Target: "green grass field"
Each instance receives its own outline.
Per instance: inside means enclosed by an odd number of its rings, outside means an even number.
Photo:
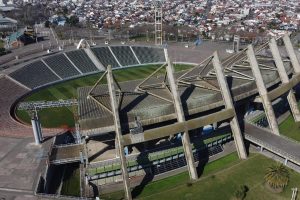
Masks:
[[[96,74],[87,76],[57,84],[48,87],[33,93],[24,99],[22,100],[26,102],[31,101],[54,101],[62,99],[64,100],[67,99],[77,98],[77,88],[87,86],[93,86],[103,73],[98,73]],[[74,127],[73,108],[52,108],[50,109],[44,109],[39,112],[41,123],[43,127],[51,128],[60,127]],[[145,78],[151,74],[156,69],[162,65],[149,65],[147,66],[142,66],[127,68],[126,69],[114,70],[114,74],[116,78],[116,80],[120,82]],[[23,122],[26,123],[30,123],[30,117],[28,113],[24,111],[18,110],[15,115]],[[192,67],[191,65],[185,65],[179,64],[174,66],[176,71],[186,70]],[[164,74],[164,69],[159,72]],[[104,81],[101,83],[105,83]]]
[[[43,109],[39,111],[39,118],[43,127],[52,128],[69,128],[74,127],[75,122],[74,121],[73,108],[75,107],[61,107],[59,108],[49,108]],[[29,124],[30,122],[30,118],[29,113],[23,110],[18,110],[17,109],[16,114],[19,119],[25,123]]]
[[[299,124],[295,123],[295,122],[292,115],[290,115],[287,119],[282,122],[279,127],[280,133],[288,137],[300,142],[300,131]]]
[[[276,162],[259,154],[251,154],[248,160],[239,160],[236,154],[234,153],[206,165],[203,174],[199,180],[191,185],[187,184],[189,181],[187,172],[158,181],[152,182],[145,186],[140,195],[136,198],[141,199],[154,199],[152,200],[163,199],[182,200],[186,199],[225,200],[231,200],[236,189],[241,185],[246,185],[249,189],[245,200],[288,200],[291,196],[291,187],[300,187],[300,175],[292,170],[289,170],[290,174],[290,180],[288,185],[282,193],[278,194],[272,193],[265,189],[263,178],[266,168],[276,163]],[[107,200],[121,199],[123,195],[123,191],[107,194],[100,197]]]

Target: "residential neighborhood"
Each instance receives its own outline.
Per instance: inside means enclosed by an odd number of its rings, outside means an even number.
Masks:
[[[213,39],[227,40],[232,39],[235,34],[239,35],[243,38],[254,38],[258,36],[273,36],[279,33],[277,30],[282,30],[295,31],[299,29],[300,23],[300,2],[297,0],[278,0],[274,1],[268,0],[232,0],[228,1],[216,0],[191,0],[187,1],[183,0],[167,0],[162,3],[163,9],[163,26],[188,27],[198,35],[206,38]],[[144,0],[131,0],[127,1],[115,0],[77,0],[67,1],[55,0],[51,1],[23,0],[13,0],[15,1],[0,2],[0,10],[13,7],[17,9],[26,6],[42,5],[46,7],[49,22],[56,26],[64,26],[68,20],[72,18],[82,26],[94,29],[113,30],[118,30],[128,28],[133,30],[138,27],[154,24],[154,1]],[[4,14],[10,11],[3,11]]]

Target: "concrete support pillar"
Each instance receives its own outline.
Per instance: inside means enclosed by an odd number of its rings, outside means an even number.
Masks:
[[[127,146],[125,147],[124,148],[124,152],[125,156],[128,156],[129,154],[129,150]]]
[[[285,46],[286,49],[291,62],[294,70],[296,74],[299,74],[300,72],[300,65],[296,55],[292,44],[288,35],[286,34],[283,38],[283,39]]]
[[[84,160],[83,153],[81,150],[79,154],[80,154],[80,160],[81,164],[84,164]]]
[[[115,139],[115,151],[116,155],[115,153],[116,158],[119,158],[120,156],[119,147],[118,143],[119,143],[117,139],[117,136]]]
[[[247,50],[247,54],[251,67],[253,75],[255,78],[257,88],[262,101],[262,102],[267,118],[270,128],[274,134],[279,135],[280,135],[277,121],[272,105],[271,101],[269,99],[266,87],[265,86],[261,72],[256,59],[254,51],[252,45],[249,45]]]
[[[175,80],[174,74],[174,70],[168,55],[167,49],[164,49],[165,57],[167,61],[167,65],[166,69],[167,73],[168,81],[173,98],[174,105],[176,114],[177,114],[177,118],[178,122],[184,122],[185,118],[179,93],[178,94],[178,89]],[[192,149],[188,130],[187,130],[183,133],[182,138],[182,142],[186,160],[189,173],[190,179],[195,180],[199,177],[198,176],[196,169]]]
[[[39,138],[42,143],[43,141],[42,129],[41,124],[37,116],[36,119],[36,123],[37,125]]]
[[[213,130],[216,130],[218,128],[218,124],[219,123],[215,122],[211,125],[213,126]]]
[[[288,161],[287,157],[286,159],[285,157],[284,165],[287,165]]]
[[[216,53],[215,51],[214,56],[212,62],[214,67],[219,85],[223,99],[225,106],[226,109],[234,109],[235,112],[235,109],[233,103],[232,97],[223,71],[221,63],[219,59],[217,51]],[[231,129],[234,137],[236,148],[240,159],[245,159],[247,158],[247,154],[243,138],[238,121],[236,113],[235,113],[233,118],[231,119],[230,124]]]
[[[38,131],[38,127],[36,121],[36,117],[34,116],[32,116],[31,122],[33,130],[33,131],[35,142],[36,145],[42,144],[41,143]]]
[[[115,88],[111,65],[110,67],[110,64],[107,68],[107,81],[110,99],[111,107],[113,114],[114,122],[116,137],[117,146],[116,147],[119,153],[121,164],[121,168],[123,181],[125,193],[125,196],[127,200],[131,200],[132,198],[129,180],[129,177],[127,169],[127,168],[126,158],[124,154],[123,137],[122,139],[121,125],[119,115],[119,108],[117,102]]]
[[[294,92],[294,90],[290,90],[288,95],[287,98],[287,99],[289,103],[291,111],[292,109],[292,114],[294,118],[295,122],[300,122],[300,113],[296,98]]]
[[[262,145],[260,148],[261,153],[262,152],[263,152],[264,149]]]
[[[289,83],[289,79],[283,63],[282,59],[275,39],[273,37],[269,43],[270,49],[272,53],[273,58],[277,67],[279,75],[283,84],[285,84]],[[287,97],[288,102],[290,106],[291,111],[294,118],[295,122],[299,122],[300,120],[300,113],[295,96],[293,92],[293,90],[290,90]]]
[[[82,143],[80,132],[79,124],[77,123],[76,122],[75,126],[77,142],[75,143],[80,144]]]

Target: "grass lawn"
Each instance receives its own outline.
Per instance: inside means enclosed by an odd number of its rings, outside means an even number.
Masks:
[[[94,85],[96,81],[101,77],[101,72],[96,74],[87,76],[57,84],[48,87],[37,91],[32,94],[24,99],[23,101],[56,101],[54,100],[77,98],[77,88],[85,86],[90,86]],[[50,109],[44,109],[39,112],[40,119],[43,127],[53,128],[56,127],[61,127],[67,125],[73,128],[74,124],[73,113],[70,111],[73,109],[63,108],[52,108]],[[162,65],[149,65],[147,66],[143,66],[127,68],[126,69],[114,70],[114,74],[118,82],[140,79],[145,78],[151,74],[155,70]],[[22,121],[26,123],[30,123],[30,118],[28,114],[24,111],[17,111],[16,114],[18,118]],[[191,68],[191,65],[177,64],[179,65],[174,65],[176,71],[180,71],[185,70]],[[161,70],[160,74],[164,73],[164,70]]]
[[[287,188],[280,194],[275,194],[270,192],[264,188],[264,183],[263,178],[266,168],[276,163],[276,162],[259,154],[253,154],[246,160],[238,160],[237,155],[234,153],[206,165],[202,177],[196,182],[191,185],[193,186],[188,186],[188,176],[187,172],[148,184],[137,198],[140,199],[170,199],[174,200],[191,199],[219,200],[231,200],[236,189],[241,185],[245,185],[250,189],[247,193],[246,200],[288,200],[291,196],[291,187],[300,187],[300,175],[290,169],[290,181]],[[102,196],[103,199],[120,199],[124,192],[115,192],[117,193],[107,194]]]
[[[288,115],[290,116],[280,124],[279,127],[280,133],[286,136],[295,140],[300,141],[300,131],[299,124],[295,123],[295,122],[292,115]]]
[[[48,128],[67,128],[74,127],[75,123],[74,120],[73,111],[72,113],[73,108],[71,107],[61,107],[59,108],[49,108],[43,109],[38,112],[41,123],[43,127]],[[16,114],[22,121],[28,124],[31,124],[30,120],[31,120],[29,115],[27,111],[21,110],[17,110]]]
[[[63,181],[62,190],[61,188],[61,193],[62,195],[73,196],[80,196],[80,172],[78,166],[76,167],[73,166],[66,169]]]

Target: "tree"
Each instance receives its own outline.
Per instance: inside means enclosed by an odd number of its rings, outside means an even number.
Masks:
[[[46,20],[44,26],[47,28],[51,27],[50,26],[50,21]]]
[[[79,22],[79,18],[77,16],[73,15],[69,18],[67,18],[67,23],[71,25],[69,26],[77,26]]]
[[[278,165],[273,165],[267,168],[264,178],[264,179],[269,187],[275,191],[281,192],[285,186],[287,186],[289,179],[289,173],[286,167],[282,164]]]
[[[63,14],[63,15],[67,15],[68,13],[68,9],[65,5],[62,10]]]

